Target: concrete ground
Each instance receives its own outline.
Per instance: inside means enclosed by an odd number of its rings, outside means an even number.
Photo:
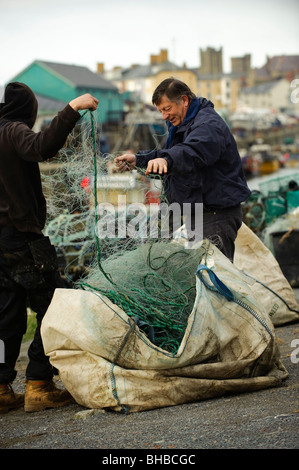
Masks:
[[[288,377],[281,387],[198,402],[126,415],[99,410],[87,410],[76,404],[59,409],[50,409],[43,412],[26,414],[23,409],[12,411],[5,415],[0,415],[0,449],[101,449],[102,463],[107,463],[103,460],[108,455],[112,458],[122,455],[138,455],[143,464],[147,462],[143,456],[150,456],[154,453],[192,453],[199,459],[199,449],[298,449],[299,445],[298,435],[299,413],[299,349],[297,354],[291,341],[299,337],[299,323],[278,327],[276,331],[283,362],[289,373]],[[27,362],[27,344],[23,344],[22,351],[17,364],[18,375],[13,388],[19,392],[24,390],[24,373]],[[295,289],[295,295],[299,301],[299,289]]]

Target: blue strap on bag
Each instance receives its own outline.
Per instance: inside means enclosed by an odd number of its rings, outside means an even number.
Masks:
[[[232,301],[234,300],[234,297],[232,293],[225,285],[217,276],[212,270],[205,265],[200,264],[197,269],[196,273],[199,277],[206,287],[214,291],[218,292],[226,298],[227,300]],[[207,272],[212,283],[214,287],[214,288],[209,284],[207,282],[204,278],[203,275],[203,271],[207,271]]]

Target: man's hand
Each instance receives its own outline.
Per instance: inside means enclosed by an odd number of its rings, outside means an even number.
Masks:
[[[155,158],[157,159],[150,160],[148,163],[147,169],[146,170],[145,175],[147,175],[151,173],[158,173],[160,174],[167,173],[168,165],[167,166],[167,161],[163,158]]]
[[[91,94],[87,93],[87,94],[82,95],[69,102],[69,105],[76,111],[88,109],[91,109],[92,111],[96,110],[97,106],[98,106],[99,100],[91,95]]]
[[[135,165],[136,167],[136,155],[132,153],[128,153],[119,156],[114,159],[114,162],[116,166],[116,169],[121,172],[132,170]]]

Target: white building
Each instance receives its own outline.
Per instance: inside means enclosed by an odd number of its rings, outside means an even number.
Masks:
[[[240,91],[238,99],[238,108],[246,107],[254,109],[266,109],[278,112],[284,111],[295,112],[296,108],[296,103],[293,102],[292,97],[292,92],[295,90],[291,87],[291,83],[286,79],[283,78],[269,82],[265,82],[254,86],[245,88]]]

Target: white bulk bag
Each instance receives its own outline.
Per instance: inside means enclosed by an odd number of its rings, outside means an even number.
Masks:
[[[58,369],[62,382],[78,403],[89,408],[107,408],[117,411],[139,411],[197,401],[232,393],[249,392],[279,385],[288,374],[280,359],[273,323],[263,305],[257,300],[250,281],[213,245],[208,245],[207,253],[196,275],[196,285],[197,293],[192,312],[189,317],[184,337],[176,354],[172,354],[154,345],[127,314],[109,300],[95,292],[80,290],[57,289],[42,323],[42,335],[45,351],[53,365]]]

